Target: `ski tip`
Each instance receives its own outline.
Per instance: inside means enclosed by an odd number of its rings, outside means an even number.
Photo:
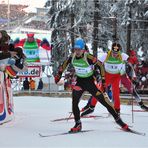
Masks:
[[[41,137],[45,137],[40,133],[37,134]]]
[[[117,128],[119,129],[126,132],[132,133],[137,135],[146,136],[146,133],[141,132],[134,130],[130,128],[126,129],[121,128]]]
[[[40,133],[39,134],[38,133],[39,137],[44,137],[42,138],[47,137],[48,137],[48,135],[44,135]]]

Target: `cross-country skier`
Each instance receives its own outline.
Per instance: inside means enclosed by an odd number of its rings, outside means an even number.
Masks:
[[[140,106],[141,108],[148,111],[148,107],[144,105],[144,104],[137,92],[137,91],[133,83],[132,82],[133,78],[134,80],[136,76],[133,67],[134,64],[137,64],[137,59],[136,61],[134,56],[134,60],[133,60],[131,56],[133,56],[132,54],[127,60],[129,62],[123,62],[121,69],[121,84],[123,84],[126,89],[127,89],[129,93],[133,95]],[[83,108],[82,107],[82,111],[81,116],[87,115],[93,112],[94,112],[95,107],[97,103],[97,101],[95,97],[91,96],[89,100],[88,101],[87,105]],[[115,93],[117,93],[116,88],[114,92],[113,90],[113,94]],[[117,111],[120,115],[120,110],[118,110]],[[114,95],[113,95],[113,99],[114,99]],[[116,105],[115,108],[116,110]],[[118,54],[120,54],[119,52]],[[105,61],[107,61],[106,59]],[[114,101],[116,101],[115,99]],[[113,48],[112,49],[113,51]]]
[[[75,123],[74,127],[70,129],[70,132],[77,132],[81,131],[82,127],[82,124],[80,118],[80,111],[78,105],[81,97],[84,91],[87,91],[93,96],[104,106],[105,106],[110,113],[114,118],[117,124],[121,126],[124,130],[127,130],[128,129],[128,125],[121,120],[111,103],[108,100],[107,96],[104,95],[105,89],[105,73],[104,68],[101,62],[97,60],[98,59],[84,50],[85,46],[85,43],[83,39],[79,38],[75,41],[74,48],[74,53],[71,54],[68,58],[68,59],[63,62],[63,64],[59,67],[58,72],[55,76],[55,83],[58,83],[61,78],[62,74],[66,68],[67,68],[70,63],[74,66],[76,77],[77,75],[76,83],[72,91],[72,111],[74,115]],[[101,76],[102,80],[103,91],[100,91],[95,84],[94,79],[94,67],[100,69]]]

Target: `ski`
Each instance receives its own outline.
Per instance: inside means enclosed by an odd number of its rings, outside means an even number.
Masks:
[[[146,134],[147,133],[137,131],[130,128],[129,128],[126,130],[125,130],[121,128],[117,128],[119,129],[126,132],[132,133],[138,135],[145,136]]]
[[[135,109],[131,111],[136,112],[148,112],[148,110],[140,110],[136,109],[138,110]]]
[[[67,121],[70,120],[74,119],[74,117],[72,116],[70,117],[60,118],[52,120],[51,121],[51,122],[55,122],[67,120]],[[91,115],[87,116],[84,116],[80,117],[85,119],[86,118],[95,118],[93,119],[102,118],[106,118],[106,117],[95,115]]]
[[[39,133],[39,136],[43,138],[50,137],[60,136],[64,135],[73,134],[77,134],[89,132],[94,130],[81,130],[83,131],[76,132],[72,132],[70,131],[61,133],[51,134],[45,134]]]
[[[132,114],[128,113],[120,113],[121,117],[122,115],[126,115],[130,116]],[[109,116],[107,117],[111,117],[113,116],[109,113],[104,113],[102,114],[107,114]]]

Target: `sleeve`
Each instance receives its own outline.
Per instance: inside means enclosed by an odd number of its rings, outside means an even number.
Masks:
[[[10,58],[11,56],[10,52],[1,52],[0,55],[0,60]]]
[[[107,53],[102,53],[102,54],[98,56],[98,60],[102,62],[103,64],[105,62],[107,55]]]
[[[129,71],[131,72],[131,76],[132,78],[136,78],[136,74],[132,64],[128,62],[129,63],[127,63],[130,69]],[[130,73],[127,73],[129,77],[130,77],[129,74]]]
[[[127,61],[129,57],[126,53],[121,53],[121,56],[123,61]]]
[[[103,63],[98,60],[95,65],[95,67],[99,69],[100,71],[101,76],[102,80],[102,83],[105,83],[105,69]]]
[[[57,74],[61,76],[62,74],[71,62],[72,60],[72,55],[66,59],[62,64],[63,65],[60,65],[58,69],[58,73]]]
[[[18,72],[23,72],[27,71],[28,67],[28,65],[25,59],[23,59],[23,63],[22,64],[14,65],[13,66],[14,70]],[[19,65],[19,66],[18,67],[18,65]]]
[[[103,63],[99,60],[97,60],[97,58],[90,54],[88,56],[88,60],[89,62],[91,59],[91,63],[94,65],[95,69],[99,69],[100,71],[101,76],[102,80],[102,83],[105,83],[105,71]]]

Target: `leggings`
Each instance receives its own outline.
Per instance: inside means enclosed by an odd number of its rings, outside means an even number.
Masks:
[[[86,78],[77,78],[77,81],[75,86],[72,92],[72,109],[74,116],[75,122],[79,121],[80,119],[80,112],[79,107],[78,105],[81,97],[84,91],[87,91],[93,96],[103,105],[114,118],[116,121],[119,118],[118,115],[113,106],[112,103],[110,103],[107,97],[107,95],[104,95],[97,87],[94,82],[94,78],[93,77],[90,77]]]

